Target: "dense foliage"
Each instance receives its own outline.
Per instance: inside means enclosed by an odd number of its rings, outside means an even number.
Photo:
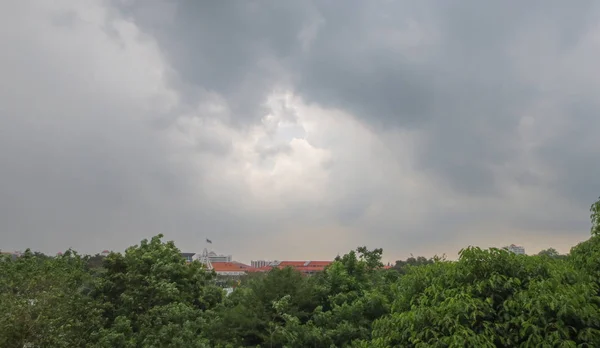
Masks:
[[[592,237],[572,249],[569,255],[560,255],[553,249],[547,249],[534,256],[516,255],[501,249],[484,250],[472,247],[462,250],[457,261],[414,257],[398,262],[390,269],[384,269],[381,260],[382,249],[369,250],[363,247],[337,258],[324,272],[308,277],[288,268],[246,278],[231,295],[226,296],[213,275],[196,262],[186,264],[173,242],[162,242],[162,234],[128,249],[124,254],[112,253],[107,258],[82,256],[70,250],[57,258],[29,252],[18,258],[5,257],[0,264],[0,347],[535,347],[600,347],[600,236],[597,231],[600,219],[600,202],[592,206]]]

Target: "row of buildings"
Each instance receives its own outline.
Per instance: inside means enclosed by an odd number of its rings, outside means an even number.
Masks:
[[[249,265],[239,262],[233,260],[232,255],[219,255],[212,251],[205,250],[201,253],[182,253],[182,256],[189,262],[198,260],[207,266],[208,269],[213,270],[219,275],[226,276],[240,276],[255,272],[266,272],[274,268],[280,268],[291,267],[305,274],[312,274],[323,271],[329,265],[334,261],[323,261],[305,260],[301,261],[259,260],[252,260]],[[526,254],[523,246],[512,244],[504,248],[513,253],[522,255]]]
[[[239,276],[254,272],[265,272],[275,268],[280,268],[291,267],[305,274],[311,274],[322,271],[334,261],[323,261],[305,260],[301,261],[275,260],[252,260],[249,265],[240,262],[234,261],[232,255],[228,255],[218,254],[213,251],[209,251],[205,248],[202,253],[192,253],[186,252],[180,254],[188,263],[197,260],[206,265],[208,269],[213,270],[219,275],[230,276]],[[523,255],[525,251],[524,247],[512,244],[503,248],[513,253]],[[21,252],[6,252],[0,250],[0,254],[5,255],[9,254],[14,258],[19,257]],[[103,250],[99,256],[107,256],[111,251]]]
[[[250,265],[232,260],[232,255],[219,255],[212,251],[205,250],[201,253],[181,253],[182,257],[188,262],[199,261],[205,265],[209,269],[215,271],[217,275],[228,276],[240,276],[256,272],[266,272],[274,268],[278,268],[282,269],[286,267],[291,267],[305,274],[311,274],[325,270],[326,266],[330,265],[333,261],[323,261],[305,260],[301,261],[273,260],[253,260]]]

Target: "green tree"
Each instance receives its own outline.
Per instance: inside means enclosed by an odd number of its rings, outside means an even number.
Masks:
[[[566,259],[567,257],[567,255],[560,254],[556,249],[552,248],[548,248],[548,249],[543,250],[538,253],[537,256],[546,257],[553,259]]]
[[[95,254],[97,255],[90,256],[88,257],[87,262],[87,266],[91,269],[98,269],[102,267],[103,261],[105,257],[99,254]]]
[[[91,299],[87,295],[90,289],[92,279],[86,271],[86,259],[69,250],[64,255],[53,258],[37,253],[33,253],[28,250],[19,258],[4,257],[0,264],[0,347],[22,347],[26,345],[37,347],[85,347],[92,332],[100,328],[100,315]]]
[[[315,310],[310,321],[305,325],[310,333],[311,341],[301,342],[307,346],[325,347],[329,346],[344,347],[349,346],[355,341],[370,339],[372,322],[390,312],[389,282],[396,278],[386,276],[381,259],[382,249],[369,250],[365,247],[360,247],[339,258],[321,274],[312,279],[319,290],[317,294],[320,305]]]
[[[275,333],[286,321],[283,315],[292,316],[303,322],[307,321],[317,304],[314,290],[306,277],[292,268],[288,267],[281,269],[275,268],[262,276],[254,277],[235,290],[215,311],[215,315],[211,320],[207,330],[212,341],[215,345],[233,344],[237,346],[249,346],[264,345],[268,347],[281,345],[281,337]],[[278,307],[273,305],[279,302],[286,297],[285,304]]]
[[[557,250],[556,250],[553,248],[549,248],[539,252],[537,255],[540,256],[545,256],[553,258],[559,257],[560,255]]]
[[[411,255],[412,256],[405,260],[397,260],[393,268],[397,271],[402,274],[406,273],[408,268],[411,267],[421,266],[431,264],[434,262],[434,258],[426,258],[422,256],[415,257]]]
[[[593,204],[592,205],[590,209],[591,214],[590,216],[592,225],[591,230],[591,234],[594,235],[600,235],[600,199]]]
[[[206,347],[206,341],[202,339],[203,311],[213,308],[222,301],[223,291],[211,284],[215,274],[206,271],[199,262],[186,263],[173,242],[162,243],[162,235],[157,235],[150,242],[143,240],[140,245],[128,248],[124,254],[113,253],[104,259],[103,264],[104,272],[100,273],[92,295],[101,305],[104,327],[96,337],[98,346],[109,347],[148,347],[152,346],[187,347]]]
[[[505,250],[469,248],[462,250],[458,262],[439,262],[423,267],[410,268],[405,276],[401,278],[391,315],[378,320],[374,325],[372,347],[402,346],[407,347],[457,347],[468,346],[487,347],[596,346],[600,345],[597,285],[586,275],[565,261],[550,261],[546,258],[536,258],[513,254]]]

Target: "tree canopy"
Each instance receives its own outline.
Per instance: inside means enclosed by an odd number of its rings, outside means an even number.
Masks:
[[[214,272],[206,270],[198,261],[186,263],[173,242],[164,242],[162,234],[129,248],[123,253],[112,253],[106,257],[81,255],[71,250],[55,258],[28,251],[18,258],[4,256],[0,265],[0,347],[339,347],[600,347],[600,236],[598,232],[600,202],[591,206],[592,236],[563,256],[551,248],[532,256],[514,254],[504,249],[468,247],[461,251],[456,262],[441,258],[409,257],[387,270],[381,262],[382,250],[359,247],[338,258],[320,274],[305,276],[291,268],[277,269],[247,278],[228,297],[219,286]]]

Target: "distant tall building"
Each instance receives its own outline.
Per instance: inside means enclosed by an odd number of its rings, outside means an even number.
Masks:
[[[267,267],[265,266],[270,266],[275,261],[267,260],[252,260],[251,263],[251,267],[258,268]]]
[[[523,255],[525,254],[525,250],[523,246],[518,246],[514,244],[512,244],[509,246],[505,248],[509,249],[507,250],[516,254]]]

